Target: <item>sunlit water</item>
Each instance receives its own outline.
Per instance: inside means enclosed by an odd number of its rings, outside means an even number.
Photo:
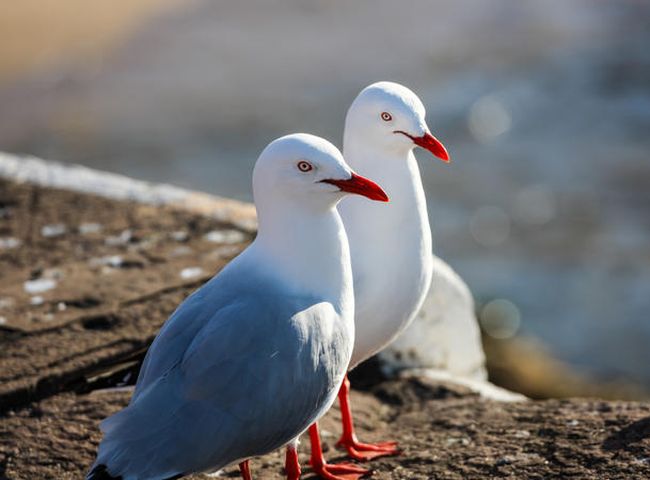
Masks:
[[[541,338],[558,356],[601,377],[626,377],[650,384],[650,72],[650,8],[643,2],[544,1],[388,2],[331,3],[259,2],[255,5],[203,1],[152,22],[101,63],[39,74],[0,90],[0,148],[84,164],[145,179],[168,182],[250,201],[250,174],[256,155],[273,137],[293,131],[310,131],[340,143],[345,110],[359,89],[370,82],[383,79],[399,80],[417,90],[427,106],[431,128],[448,146],[454,160],[448,167],[419,152],[437,252],[455,267],[471,287],[485,313],[486,325],[497,337],[523,333]]]

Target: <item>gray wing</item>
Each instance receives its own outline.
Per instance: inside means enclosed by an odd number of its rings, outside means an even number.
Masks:
[[[235,301],[237,296],[241,292],[245,293],[253,289],[265,288],[257,283],[261,281],[251,272],[247,272],[245,257],[245,251],[208,282],[191,294],[185,301],[180,304],[163,326],[150,347],[140,370],[134,393],[132,397],[132,402],[154,381],[167,372],[182,360],[184,354],[196,335],[221,309]],[[233,271],[237,271],[238,266],[238,274],[233,275]]]
[[[144,389],[179,362],[194,337],[214,310],[219,308],[218,303],[210,305],[205,304],[206,292],[213,281],[210,281],[192,294],[179,306],[165,323],[149,348],[142,365],[131,401],[135,401]]]
[[[331,404],[346,368],[343,331],[326,332],[323,328],[334,323],[337,315],[330,304],[314,304],[304,309],[305,301],[286,302],[280,312],[275,298],[251,308],[250,304],[239,303],[230,307],[233,317],[254,317],[255,321],[247,322],[246,332],[236,322],[213,324],[202,330],[192,343],[180,367],[185,376],[184,390],[188,399],[204,400],[224,413],[235,427],[227,443],[248,456],[259,455],[280,447],[303,431]],[[233,354],[215,357],[214,350],[227,347]],[[260,314],[260,305],[264,312]]]
[[[266,453],[285,444],[303,431],[331,405],[347,365],[349,347],[343,333],[336,329],[320,330],[336,323],[336,314],[330,304],[317,304],[300,299],[278,298],[271,293],[266,297],[243,295],[237,301],[218,309],[194,336],[181,358],[154,379],[153,372],[160,370],[159,348],[152,350],[143,385],[129,407],[104,422],[105,439],[100,447],[99,464],[122,466],[123,470],[111,468],[112,475],[137,466],[140,475],[146,478],[219,468],[237,460]]]

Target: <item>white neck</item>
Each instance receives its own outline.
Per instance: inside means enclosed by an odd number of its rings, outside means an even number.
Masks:
[[[363,198],[345,198],[339,208],[344,220],[350,239],[354,263],[358,243],[363,242],[369,245],[385,242],[383,248],[377,247],[381,251],[398,246],[421,249],[431,254],[431,232],[428,219],[426,200],[418,166],[412,150],[397,151],[388,151],[374,148],[366,143],[357,141],[346,136],[344,143],[344,156],[355,171],[376,181],[387,193],[390,198],[389,204],[369,205]],[[407,246],[404,241],[410,239],[417,244]]]
[[[286,283],[297,295],[311,295],[333,303],[335,307],[351,313],[354,303],[349,249],[347,236],[341,219],[334,205],[319,207],[312,205],[280,205],[274,201],[274,209],[266,208],[265,202],[260,202],[257,207],[259,224],[258,235],[251,247],[259,261],[282,282]]]

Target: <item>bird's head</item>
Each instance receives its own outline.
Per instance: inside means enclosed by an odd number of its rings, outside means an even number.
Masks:
[[[412,150],[415,146],[419,146],[429,151],[444,162],[450,162],[450,157],[443,144],[432,135],[426,123],[424,106],[416,94],[409,89],[399,84],[391,82],[379,82],[371,85],[362,90],[352,104],[348,111],[345,129],[346,141],[352,137],[367,144],[373,145],[378,148],[394,151],[400,153]]]
[[[376,183],[353,172],[344,160],[342,155],[336,147],[324,139],[313,135],[300,133],[284,136],[270,143],[264,150],[256,163],[253,175],[253,186],[256,203],[271,201],[271,198],[286,199],[305,205],[312,205],[318,207],[328,207],[334,205],[346,194],[358,194],[377,201],[388,201],[387,195]]]

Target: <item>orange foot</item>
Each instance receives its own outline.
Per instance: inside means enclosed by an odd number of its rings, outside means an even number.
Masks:
[[[331,464],[319,462],[316,464],[312,464],[312,471],[320,478],[326,480],[358,480],[367,475],[372,474],[370,470],[358,466],[351,463]]]
[[[377,458],[387,456],[399,455],[400,453],[397,442],[382,442],[374,444],[360,442],[354,437],[352,438],[343,438],[337,442],[337,446],[344,448],[347,452],[349,457],[355,460],[362,461],[368,461]]]
[[[367,475],[372,474],[370,470],[351,463],[329,464],[325,461],[320,440],[318,424],[314,423],[309,429],[311,448],[311,453],[310,464],[314,473],[320,478],[326,480],[357,480]]]

